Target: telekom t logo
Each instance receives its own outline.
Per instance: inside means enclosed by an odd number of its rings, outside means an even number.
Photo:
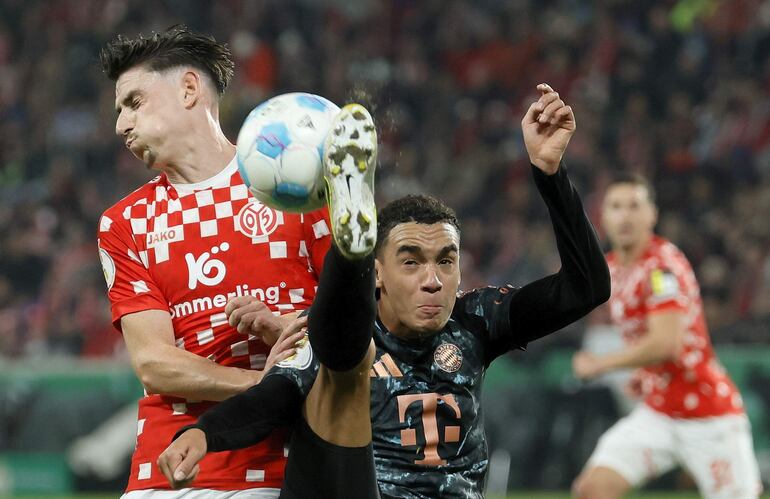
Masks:
[[[415,464],[430,466],[446,465],[447,461],[441,458],[438,453],[438,446],[442,440],[439,431],[436,413],[439,399],[454,411],[456,419],[460,419],[461,413],[459,406],[452,394],[441,395],[436,393],[426,393],[424,394],[417,394],[401,395],[397,397],[399,416],[400,423],[405,422],[406,412],[409,406],[415,403],[422,403],[422,423],[425,441],[424,459],[415,461]],[[460,426],[444,426],[443,443],[449,443],[460,442]],[[409,428],[401,431],[401,446],[417,446],[416,429]]]
[[[220,251],[225,252],[229,249],[229,243],[225,242],[212,248],[211,253],[205,252],[197,258],[191,253],[185,254],[185,258],[188,268],[188,288],[192,290],[196,288],[199,282],[206,286],[214,286],[222,282],[226,274],[226,269],[225,265],[221,260],[210,258],[212,254],[216,254]]]

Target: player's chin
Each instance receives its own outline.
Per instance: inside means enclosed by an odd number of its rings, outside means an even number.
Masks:
[[[129,147],[129,152],[137,159],[143,162],[144,162],[144,157],[143,152],[142,150],[137,148],[131,147],[130,149]]]
[[[639,242],[640,238],[635,235],[631,234],[625,234],[619,236],[615,238],[615,242],[614,246],[618,247],[622,249],[627,250],[634,248]]]
[[[416,326],[415,330],[419,331],[423,335],[429,335],[437,333],[442,330],[448,321],[448,317],[445,317],[443,313],[432,317],[426,317],[418,318],[416,322]]]

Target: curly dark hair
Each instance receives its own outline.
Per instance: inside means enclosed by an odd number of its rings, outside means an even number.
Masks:
[[[127,38],[120,35],[103,47],[100,53],[101,64],[104,71],[111,80],[115,81],[126,71],[136,66],[145,65],[154,72],[185,65],[192,66],[206,73],[212,80],[220,97],[224,92],[233,77],[234,64],[230,51],[226,44],[217,42],[213,37],[191,31],[184,25],[175,25],[162,32],[152,34],[149,38],[140,35],[136,38]]]
[[[374,253],[379,253],[380,249],[385,245],[392,229],[402,223],[414,222],[420,224],[449,223],[460,233],[460,225],[454,210],[433,196],[421,194],[417,195],[408,195],[393,201],[378,211],[377,241]]]

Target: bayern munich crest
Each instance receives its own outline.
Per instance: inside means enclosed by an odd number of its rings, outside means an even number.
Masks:
[[[434,361],[439,368],[447,372],[452,373],[458,371],[462,364],[462,355],[460,350],[456,345],[449,343],[443,343],[437,347],[434,353]]]
[[[250,200],[240,211],[237,218],[238,222],[237,228],[243,234],[248,237],[253,239],[267,236],[274,232],[278,226],[283,222],[282,214],[254,200]]]

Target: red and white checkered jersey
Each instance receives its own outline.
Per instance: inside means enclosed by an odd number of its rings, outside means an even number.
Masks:
[[[120,318],[127,314],[152,309],[168,311],[172,318],[176,346],[225,366],[252,369],[263,369],[269,348],[257,338],[240,334],[228,324],[224,311],[228,298],[250,294],[267,304],[277,313],[308,308],[313,299],[324,256],[331,243],[326,209],[304,215],[283,213],[264,206],[250,196],[233,161],[216,176],[197,184],[172,185],[166,175],[159,176],[123,199],[102,215],[98,235],[100,256],[108,286],[114,326],[120,330]],[[212,403],[187,400],[177,397],[149,394],[139,401],[137,443],[127,490],[169,488],[155,462],[180,427],[192,423]],[[260,487],[280,487],[283,479],[285,434],[281,430],[253,448],[209,454],[201,461],[201,471],[193,486],[197,488],[232,490]]]
[[[692,269],[684,254],[670,242],[655,235],[642,256],[630,265],[620,265],[614,252],[609,253],[607,258],[611,275],[612,291],[609,302],[612,319],[621,329],[626,342],[631,345],[647,332],[649,315],[664,311],[681,311],[684,317],[686,330],[681,351],[677,359],[639,369],[635,374],[641,379],[645,402],[655,410],[677,418],[697,418],[739,413],[743,413],[743,405],[739,392],[715,356],[707,330],[699,287]]]

